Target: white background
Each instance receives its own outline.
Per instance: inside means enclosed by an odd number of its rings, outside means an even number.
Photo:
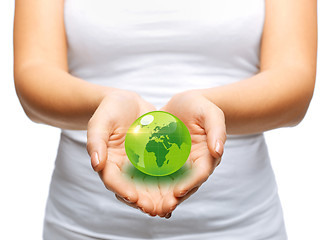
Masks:
[[[20,105],[14,89],[12,69],[12,27],[14,7],[14,1],[1,0],[0,7],[0,112],[1,139],[0,146],[1,153],[0,182],[0,239],[41,239],[44,210],[59,137],[59,130],[48,126],[33,123],[25,115]],[[279,192],[283,207],[287,230],[290,240],[327,240],[327,159],[326,155],[327,145],[327,50],[327,1],[319,0],[318,5],[318,22],[319,30],[317,82],[314,96],[306,116],[299,126],[292,128],[286,128],[270,131],[266,135],[272,162],[279,188]]]

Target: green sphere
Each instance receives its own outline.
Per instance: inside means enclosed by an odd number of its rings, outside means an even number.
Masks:
[[[140,116],[129,128],[126,134],[125,141],[125,150],[128,157],[132,164],[140,171],[149,175],[156,176],[164,176],[174,173],[182,167],[186,161],[190,153],[191,147],[191,137],[189,131],[182,121],[172,114],[162,111],[152,111]]]

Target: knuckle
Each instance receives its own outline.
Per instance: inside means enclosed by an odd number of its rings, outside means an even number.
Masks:
[[[177,189],[176,188],[175,194],[174,192],[175,197],[182,197],[186,195],[190,189],[191,187],[192,189],[192,183],[188,184],[188,186],[185,186],[181,188]],[[174,205],[177,205],[177,201],[176,203],[174,203],[170,201],[169,200],[165,206],[165,210],[168,212],[172,210],[173,208],[174,210]]]
[[[221,139],[223,143],[224,145],[227,139],[227,136],[226,129],[224,129],[221,136]]]
[[[93,145],[94,147],[93,141],[90,139],[88,139],[86,144],[86,148],[89,155],[91,156],[93,149]]]

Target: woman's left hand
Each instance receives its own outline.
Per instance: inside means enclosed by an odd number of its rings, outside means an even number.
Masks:
[[[189,174],[183,180],[172,181],[170,187],[164,187],[160,188],[162,197],[161,206],[157,206],[158,215],[167,216],[183,201],[192,195],[208,178],[219,164],[221,160],[226,139],[226,134],[225,119],[222,110],[202,95],[200,90],[190,90],[185,92],[179,93],[172,97],[168,103],[159,110],[168,112],[179,118],[187,127],[190,133],[192,142],[191,152],[187,161],[189,168]]]

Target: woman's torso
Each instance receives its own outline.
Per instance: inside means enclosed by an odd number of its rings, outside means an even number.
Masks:
[[[259,71],[259,60],[261,36],[264,22],[265,10],[264,0],[232,0],[228,1],[216,0],[123,0],[119,1],[101,0],[65,0],[65,23],[67,36],[69,68],[71,74],[93,83],[135,91],[158,108],[164,105],[175,93],[190,89],[207,88],[227,84],[250,77]],[[112,193],[106,190],[97,174],[92,171],[86,148],[86,132],[63,130],[59,147],[47,205],[44,236],[47,239],[89,239],[93,238],[106,239],[144,239],[148,238],[165,239],[286,239],[281,207],[279,202],[276,185],[263,135],[229,136],[225,148],[225,152],[221,163],[213,174],[193,196],[178,207],[170,220],[149,217],[117,201]]]

